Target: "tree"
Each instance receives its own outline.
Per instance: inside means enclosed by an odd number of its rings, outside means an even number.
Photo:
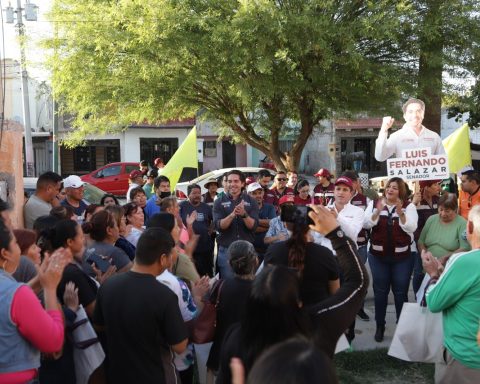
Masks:
[[[478,60],[476,52],[480,38],[479,20],[480,2],[476,0],[412,0],[405,3],[408,4],[402,31],[403,36],[398,39],[408,41],[410,45],[406,47],[405,55],[418,59],[418,85],[417,96],[426,102],[426,111],[424,121],[424,125],[440,134],[442,99],[451,92],[446,75],[447,73],[457,80],[456,86],[462,94],[466,89],[465,85],[458,83],[460,79],[470,76]]]
[[[396,40],[402,21],[398,15],[395,1],[285,0],[177,0],[139,1],[57,0],[51,14],[52,20],[57,20],[59,37],[47,41],[47,46],[55,49],[49,61],[56,99],[62,100],[63,111],[76,116],[70,142],[79,143],[88,134],[121,129],[134,122],[148,121],[153,123],[172,118],[191,116],[201,109],[221,123],[220,134],[251,145],[268,155],[279,169],[296,169],[307,140],[320,120],[340,114],[344,116],[357,112],[391,112],[403,93],[413,90],[412,66],[397,64],[401,57]],[[279,138],[287,133],[295,135],[295,145],[286,153],[279,150]],[[298,126],[294,131],[290,129],[292,122]]]

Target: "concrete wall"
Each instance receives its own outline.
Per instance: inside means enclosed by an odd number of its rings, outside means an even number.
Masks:
[[[8,202],[13,208],[11,215],[14,227],[23,227],[23,207],[24,203],[23,184],[23,160],[22,156],[23,136],[23,127],[18,123],[11,121],[6,121],[4,127],[2,139],[0,146],[0,181],[6,189]]]
[[[239,167],[243,167],[247,166],[247,151],[246,146],[241,144],[237,144],[236,147],[236,165]]]
[[[217,155],[216,157],[205,156],[205,152],[204,155],[203,169],[204,173],[206,173],[213,170],[220,169],[223,167],[222,162],[222,141],[218,142],[216,136],[202,136],[203,140],[204,138],[204,142],[207,141],[216,141]],[[199,133],[198,131],[197,134]]]

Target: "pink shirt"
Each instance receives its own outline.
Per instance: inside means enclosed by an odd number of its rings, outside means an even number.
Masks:
[[[21,336],[28,340],[33,346],[42,352],[47,353],[52,353],[60,351],[63,345],[64,337],[64,325],[61,311],[55,310],[51,310],[45,311],[41,305],[38,299],[33,292],[28,286],[22,286],[16,292],[13,298],[11,308],[11,316],[13,323],[15,323]],[[36,377],[37,373],[36,368],[24,371],[5,373],[0,373],[0,384],[11,384],[24,383]]]

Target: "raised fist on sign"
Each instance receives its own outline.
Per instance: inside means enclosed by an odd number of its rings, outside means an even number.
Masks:
[[[386,132],[387,131],[393,126],[395,119],[390,116],[384,116],[382,122],[381,130]]]

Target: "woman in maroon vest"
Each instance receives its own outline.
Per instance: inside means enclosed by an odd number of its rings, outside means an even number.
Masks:
[[[398,319],[404,302],[408,302],[408,289],[414,262],[410,248],[413,240],[413,234],[417,228],[418,216],[415,206],[407,200],[407,190],[405,182],[400,178],[395,177],[389,180],[385,189],[383,198],[370,202],[365,212],[364,228],[371,229],[370,246],[368,259],[372,274],[374,294],[376,327],[375,340],[380,343],[384,338],[386,309],[388,301],[388,295],[391,287],[394,297],[396,313]]]

